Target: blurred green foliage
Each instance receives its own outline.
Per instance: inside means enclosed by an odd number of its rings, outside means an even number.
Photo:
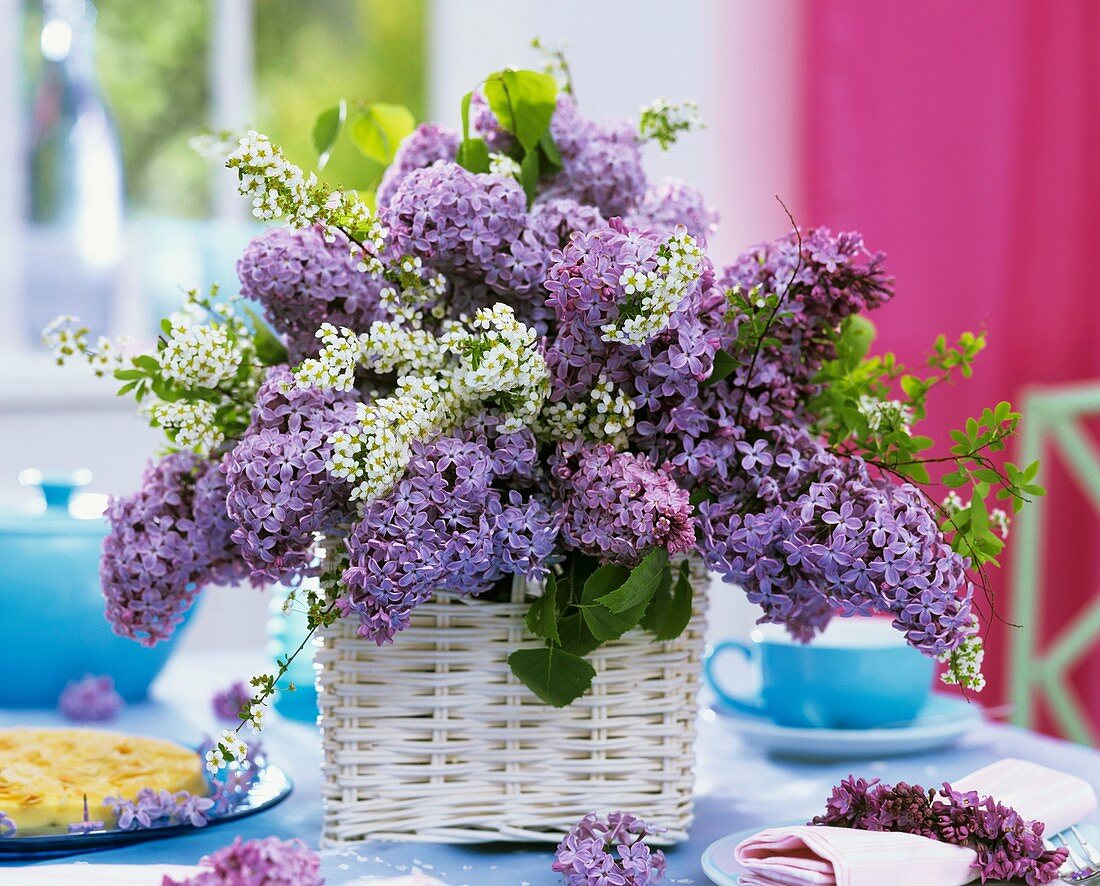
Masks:
[[[210,165],[189,149],[187,139],[209,125],[209,50],[213,0],[95,0],[98,11],[96,59],[101,89],[120,130],[130,210],[159,215],[202,218],[211,212]],[[317,162],[310,135],[317,113],[346,96],[350,103],[384,101],[406,105],[422,120],[425,104],[425,0],[254,0],[255,119],[239,121],[268,133],[293,161],[310,170]],[[364,159],[343,134],[322,177],[344,187],[370,187],[382,168]],[[27,83],[33,85],[41,58],[37,48],[43,12],[37,0],[25,0]]]

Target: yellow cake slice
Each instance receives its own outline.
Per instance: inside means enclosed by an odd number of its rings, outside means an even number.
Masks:
[[[116,824],[112,809],[102,804],[106,796],[132,799],[144,787],[204,795],[208,792],[199,755],[195,751],[167,740],[88,729],[19,728],[0,729],[0,809],[14,821],[21,835],[66,831],[68,824],[82,820],[84,794],[88,797],[90,819]]]

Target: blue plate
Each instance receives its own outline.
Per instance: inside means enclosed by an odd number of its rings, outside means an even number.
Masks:
[[[978,727],[984,722],[982,707],[959,697],[933,694],[916,718],[910,723],[871,729],[826,729],[783,727],[764,716],[747,714],[723,705],[719,699],[711,698],[711,708],[756,746],[776,755],[795,759],[821,761],[901,756],[934,750],[949,745]]]
[[[50,834],[19,836],[0,838],[0,859],[11,856],[34,857],[56,857],[175,836],[184,833],[193,833],[196,829],[189,823],[127,830],[110,829],[82,834]],[[277,805],[287,798],[292,790],[292,782],[282,769],[269,763],[259,768],[256,778],[246,794],[236,801],[230,810],[209,820],[206,827],[216,826],[250,816]]]
[[[717,886],[740,886],[741,876],[749,872],[735,861],[734,849],[741,841],[765,828],[751,828],[721,838],[710,845],[704,852],[701,858],[701,866],[708,879]],[[1100,837],[1100,826],[1092,825],[1080,825],[1078,827],[1085,839],[1094,844]],[[986,881],[986,886],[1010,886],[1006,881]],[[805,824],[804,820],[775,826],[788,826],[792,824]]]

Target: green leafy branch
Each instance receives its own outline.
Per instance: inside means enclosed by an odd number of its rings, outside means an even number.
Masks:
[[[400,144],[416,127],[415,117],[409,109],[402,105],[381,102],[370,104],[359,103],[349,110],[347,99],[341,99],[337,104],[325,110],[318,116],[312,131],[312,141],[318,156],[317,169],[322,170],[327,164],[342,132],[347,132],[350,140],[363,156],[385,168],[392,162]]]
[[[558,84],[553,76],[537,71],[505,69],[489,75],[480,87],[501,128],[515,137],[515,143],[508,151],[508,156],[519,164],[521,182],[530,205],[534,199],[541,176],[561,170],[562,160],[550,132],[550,123],[556,107]],[[471,136],[469,115],[473,94],[472,90],[463,97],[461,107],[463,137],[456,154],[456,162],[471,172],[486,173],[490,171],[490,156],[487,143],[483,138]]]
[[[574,551],[563,566],[548,575],[541,595],[533,601],[525,618],[527,629],[547,642],[544,647],[514,651],[508,658],[513,673],[542,700],[558,708],[569,704],[589,689],[596,672],[583,656],[639,626],[653,634],[657,641],[672,640],[683,632],[691,618],[693,593],[687,560],[683,560],[674,574],[665,549],[653,548],[633,570],[617,564],[601,564]]]

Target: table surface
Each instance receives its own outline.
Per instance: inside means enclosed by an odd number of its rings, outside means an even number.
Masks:
[[[937,785],[1007,756],[1029,759],[1078,775],[1100,786],[1100,752],[1007,726],[986,723],[952,748],[896,759],[811,763],[771,758],[748,745],[724,719],[704,709],[699,726],[696,819],[688,842],[667,850],[669,869],[665,883],[706,884],[699,856],[711,842],[731,832],[808,817],[819,811],[832,785],[848,774]],[[321,825],[319,740],[315,727],[272,717],[263,734],[271,759],[290,773],[296,787],[290,798],[276,808],[238,822],[197,830],[192,834],[64,859],[116,864],[162,863],[191,864],[240,835],[246,839],[269,836],[299,837],[316,847]],[[500,844],[466,847],[419,843],[370,843],[322,853],[326,883],[341,884],[393,876],[418,870],[449,884],[518,886],[561,883],[550,870],[553,847]],[[213,691],[269,667],[261,650],[247,652],[177,655],[155,685],[152,702],[131,706],[110,727],[192,743],[218,730],[208,704]],[[0,726],[59,724],[54,712],[0,710]]]

